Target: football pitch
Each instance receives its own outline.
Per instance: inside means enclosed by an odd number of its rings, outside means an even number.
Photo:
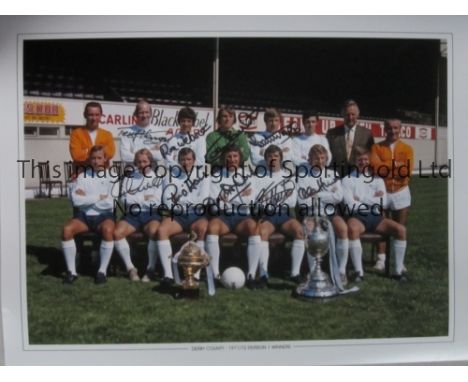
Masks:
[[[364,256],[366,277],[358,292],[340,296],[324,302],[298,300],[290,296],[294,285],[279,274],[273,275],[270,289],[251,291],[245,288],[238,290],[217,289],[215,297],[208,297],[202,282],[202,297],[197,300],[175,299],[171,296],[157,291],[158,282],[146,283],[132,283],[119,271],[103,285],[95,285],[91,275],[83,275],[71,286],[61,284],[65,269],[60,248],[61,227],[71,214],[71,207],[67,198],[26,201],[26,242],[28,330],[30,344],[127,344],[150,343],[318,340],[447,336],[449,324],[448,235],[448,212],[447,179],[413,178],[411,182],[412,200],[408,226],[408,246],[405,264],[409,272],[410,282],[401,284],[373,271],[369,246],[364,246]],[[283,255],[289,260],[289,250]]]

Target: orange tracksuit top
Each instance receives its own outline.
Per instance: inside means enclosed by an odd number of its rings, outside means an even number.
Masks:
[[[71,156],[74,162],[78,164],[86,163],[88,159],[89,151],[93,146],[90,136],[86,127],[79,127],[71,131],[69,147]],[[115,145],[112,133],[109,131],[98,127],[95,143],[95,145],[100,145],[104,146],[107,160],[112,159],[115,153]]]
[[[392,193],[396,192],[405,187],[408,186],[414,163],[414,156],[412,147],[405,143],[400,139],[395,142],[393,154],[389,144],[385,141],[382,141],[373,145],[371,149],[371,164],[378,175],[382,177],[385,183],[387,192]]]

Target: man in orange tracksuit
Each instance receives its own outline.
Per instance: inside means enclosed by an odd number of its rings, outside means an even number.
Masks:
[[[384,207],[386,216],[391,218],[402,225],[406,226],[409,208],[411,204],[411,196],[409,186],[409,182],[414,162],[414,156],[412,147],[405,143],[400,139],[401,121],[397,119],[390,119],[385,121],[384,131],[386,136],[385,140],[373,145],[372,149],[371,164],[375,172],[384,179],[388,198],[387,205]],[[385,243],[381,243],[377,246],[378,254],[378,258],[374,268],[378,270],[384,270],[385,266]]]
[[[90,149],[96,145],[103,145],[105,150],[105,155],[108,161],[115,155],[115,148],[114,139],[112,133],[99,127],[99,123],[102,116],[102,107],[100,103],[96,102],[88,102],[85,107],[84,112],[84,116],[86,120],[86,126],[77,128],[71,131],[69,147],[70,153],[74,163],[75,167],[88,165],[88,158]]]

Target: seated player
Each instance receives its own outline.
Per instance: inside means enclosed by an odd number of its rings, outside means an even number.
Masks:
[[[400,139],[401,121],[397,119],[390,119],[385,121],[384,130],[386,139],[372,146],[371,164],[376,172],[384,179],[387,193],[387,205],[383,207],[385,216],[391,218],[406,227],[411,198],[409,184],[414,162],[414,156],[412,147],[404,142]],[[378,244],[377,261],[374,268],[380,271],[385,270],[385,241]]]
[[[244,162],[248,160],[250,155],[250,147],[245,133],[241,130],[236,129],[233,127],[236,122],[236,114],[234,110],[228,107],[223,107],[219,109],[217,120],[218,127],[217,130],[209,133],[206,138],[206,145],[207,149],[206,158],[206,162],[214,166],[223,167],[223,151],[226,146],[231,145],[236,145],[242,150],[242,159]]]
[[[328,152],[325,146],[317,144],[311,147],[309,154],[309,166],[307,170],[307,176],[301,173],[299,167],[298,170],[300,175],[297,186],[299,210],[299,214],[303,216],[317,216],[327,217],[331,221],[336,237],[336,252],[341,279],[343,285],[347,283],[346,270],[349,244],[348,237],[348,229],[345,221],[337,212],[336,205],[342,201],[343,197],[343,191],[340,179],[337,173],[330,169],[325,168],[328,161]],[[313,257],[308,255],[309,266],[312,271],[315,266]]]
[[[209,179],[204,177],[204,173],[199,173],[193,168],[196,160],[195,152],[191,148],[185,147],[179,151],[178,156],[179,166],[172,169],[171,177],[167,180],[163,194],[163,201],[165,206],[169,211],[169,217],[164,217],[161,225],[157,233],[157,245],[162,263],[164,267],[165,277],[163,281],[163,286],[168,287],[173,284],[173,277],[171,265],[172,251],[170,237],[183,231],[190,232],[194,232],[197,238],[196,244],[204,251],[205,245],[205,237],[208,225],[208,219],[200,213],[197,207],[208,201],[209,195]]]
[[[210,186],[210,198],[219,209],[217,214],[209,222],[206,239],[206,250],[211,258],[211,265],[215,278],[220,279],[219,264],[220,253],[219,242],[219,236],[232,232],[240,235],[249,237],[248,241],[247,254],[250,263],[253,267],[249,267],[247,285],[251,286],[255,284],[254,280],[257,267],[261,243],[261,239],[257,229],[257,223],[251,218],[249,206],[253,199],[254,193],[250,175],[247,170],[244,170],[241,150],[236,146],[228,146],[224,152],[224,160],[225,166],[218,177],[213,174]]]
[[[205,137],[202,135],[196,135],[192,130],[194,124],[196,120],[196,113],[191,107],[182,107],[178,113],[177,117],[177,121],[181,129],[175,135],[170,138],[168,142],[160,145],[161,154],[163,158],[168,166],[177,166],[178,162],[178,153],[181,148],[188,147],[194,151],[196,158],[196,166],[203,166],[205,163],[206,148]]]
[[[291,254],[292,260],[290,277],[292,281],[299,283],[303,281],[300,275],[300,269],[305,249],[304,244],[304,236],[302,226],[291,214],[297,202],[297,197],[296,184],[293,177],[281,168],[283,158],[282,151],[277,145],[270,145],[265,152],[265,161],[268,167],[268,173],[264,176],[252,176],[252,182],[256,193],[255,200],[260,209],[259,224],[261,240],[260,267],[260,273],[259,286],[264,287],[268,285],[268,277],[269,237],[277,230],[294,239],[292,245]]]
[[[113,238],[114,228],[114,222],[112,189],[114,185],[115,179],[111,177],[105,166],[107,160],[103,146],[97,145],[90,148],[88,162],[91,166],[79,175],[71,195],[72,202],[75,209],[73,217],[64,225],[62,233],[62,247],[67,268],[67,273],[64,279],[64,284],[71,284],[77,279],[76,264],[76,246],[74,238],[78,234],[90,231],[99,233],[102,238],[99,252],[100,258],[100,266],[95,278],[95,284],[101,284],[107,281],[106,274],[113,250],[114,244]]]
[[[251,161],[254,166],[265,165],[264,156],[265,151],[269,145],[274,144],[282,150],[284,160],[291,160],[292,140],[290,136],[282,134],[281,127],[282,116],[279,110],[273,108],[265,109],[264,120],[266,126],[266,130],[255,134],[250,138],[251,156]]]
[[[144,148],[135,152],[134,161],[135,170],[122,180],[121,197],[121,201],[126,209],[124,218],[117,223],[114,232],[114,240],[115,248],[120,255],[125,264],[129,277],[133,281],[139,281],[138,271],[134,266],[131,260],[129,244],[125,238],[137,230],[142,229],[149,238],[147,249],[148,251],[148,262],[147,269],[142,281],[147,282],[154,278],[154,271],[157,259],[156,233],[160,225],[161,219],[158,208],[161,203],[163,186],[162,178],[156,176],[152,169],[153,159],[151,152],[148,149]]]
[[[316,128],[319,121],[319,117],[317,113],[312,111],[305,111],[302,116],[302,121],[305,133],[293,138],[292,143],[293,150],[292,155],[292,160],[296,166],[304,165],[308,165],[309,154],[310,148],[316,144],[319,144],[325,147],[327,151],[327,167],[331,162],[331,153],[329,147],[328,141],[325,136],[316,133]]]
[[[402,225],[394,221],[383,216],[382,206],[386,204],[386,193],[384,181],[380,177],[374,176],[371,171],[370,162],[370,151],[364,148],[358,146],[357,151],[357,169],[348,176],[343,179],[344,200],[346,204],[347,210],[350,216],[347,221],[349,237],[349,247],[351,258],[356,274],[357,280],[362,280],[364,274],[362,264],[362,246],[360,240],[360,235],[365,232],[374,232],[385,235],[390,235],[394,237],[393,246],[395,257],[393,273],[392,278],[397,280],[406,281],[406,277],[402,275],[404,260],[406,249],[406,228]]]

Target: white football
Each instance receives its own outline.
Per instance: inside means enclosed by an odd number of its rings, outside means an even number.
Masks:
[[[236,267],[228,267],[223,273],[221,277],[221,282],[224,287],[228,289],[239,289],[243,287],[245,283],[246,279],[244,273],[240,268]]]

